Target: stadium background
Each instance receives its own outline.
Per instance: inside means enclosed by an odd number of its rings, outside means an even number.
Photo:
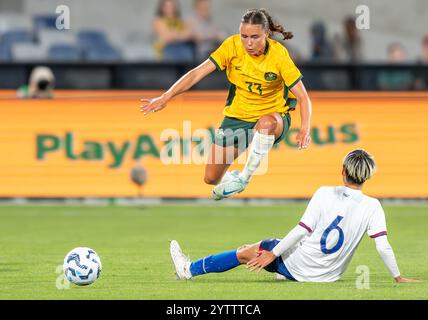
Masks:
[[[158,155],[166,145],[160,139],[161,131],[168,128],[179,131],[181,142],[192,137],[183,130],[183,123],[190,120],[192,133],[199,129],[214,130],[219,125],[228,85],[223,73],[216,72],[196,86],[192,92],[175,99],[167,110],[153,117],[144,117],[138,112],[139,98],[155,96],[161,91],[143,91],[166,89],[182,74],[197,64],[196,60],[161,60],[154,49],[155,35],[151,27],[158,1],[127,1],[127,6],[120,6],[114,1],[76,1],[65,3],[58,1],[21,1],[0,1],[0,24],[1,42],[0,76],[2,121],[0,140],[2,156],[0,160],[0,197],[136,197],[139,193],[130,177],[132,168],[144,167],[147,179],[141,194],[148,197],[187,198],[192,197],[207,198],[211,189],[202,182],[204,166],[200,158],[189,160],[185,144],[172,148],[181,154],[180,164],[164,164]],[[307,1],[268,1],[264,3],[286,27],[294,32],[295,38],[286,44],[304,76],[304,83],[310,91],[314,110],[311,148],[304,152],[295,150],[295,131],[299,123],[298,109],[292,116],[293,128],[284,143],[271,154],[268,174],[258,176],[241,197],[290,198],[308,198],[319,184],[340,184],[339,168],[342,157],[351,149],[361,147],[372,151],[379,163],[379,172],[367,189],[372,195],[383,198],[426,198],[428,191],[420,177],[427,177],[427,161],[424,155],[427,138],[425,105],[428,97],[425,92],[428,73],[426,64],[421,63],[422,40],[425,35],[423,13],[426,2],[417,0],[392,6],[386,1],[330,1],[335,10],[323,10],[324,4]],[[354,10],[363,3],[370,9],[370,30],[358,30],[361,41],[358,57],[315,56],[315,39],[312,29],[313,25],[323,24],[325,42],[336,43],[341,36],[344,18],[357,15]],[[15,90],[27,82],[33,68],[39,65],[50,66],[55,76],[55,99],[42,101],[15,99]],[[210,8],[214,24],[220,27],[223,36],[236,32],[240,16],[246,8],[257,6],[256,1],[212,1]],[[56,30],[57,6],[68,5],[70,16],[70,30]],[[406,55],[401,62],[389,62],[388,47],[393,43],[401,44]],[[423,85],[405,84],[401,86],[391,83],[389,88],[382,84],[382,77],[393,78],[399,76],[407,77]],[[129,148],[116,166],[108,143],[118,147],[129,144]],[[180,1],[183,19],[192,19],[193,1]],[[60,45],[68,45],[67,52],[79,52],[75,56],[53,50]],[[52,143],[59,143],[58,150],[40,150]],[[71,142],[67,144],[67,134]]]
[[[426,202],[428,195],[427,125],[428,43],[426,24],[427,1],[423,0],[400,2],[384,0],[352,1],[269,0],[262,3],[295,37],[286,44],[301,71],[313,103],[312,144],[305,152],[295,149],[295,131],[299,126],[299,109],[293,112],[291,133],[269,156],[267,174],[256,176],[242,195],[219,203],[209,200],[211,188],[203,183],[203,158],[195,151],[196,143],[186,144],[191,136],[210,135],[220,122],[228,85],[223,73],[213,73],[187,93],[175,98],[163,112],[145,118],[139,111],[141,97],[154,97],[198,63],[197,59],[168,60],[159,58],[154,46],[156,38],[151,28],[158,1],[55,0],[0,0],[0,265],[1,299],[427,299],[428,291],[426,281],[414,286],[398,286],[393,283],[369,239],[363,240],[342,280],[333,284],[288,284],[279,286],[268,273],[248,274],[244,266],[223,274],[208,275],[183,284],[174,281],[167,240],[178,239],[192,259],[227,250],[268,237],[280,237],[293,228],[304,210],[308,199],[319,186],[341,184],[341,162],[347,151],[362,147],[375,155],[379,171],[364,189],[367,194],[381,198],[387,216],[389,241],[394,249],[403,275],[423,279],[428,274]],[[100,280],[88,287],[63,290],[59,286],[62,260],[70,248],[85,246],[95,249],[102,259],[104,269]],[[211,0],[212,19],[225,37],[236,32],[240,17],[247,8],[259,7],[260,2],[249,0]],[[345,18],[359,16],[354,12],[359,4],[370,8],[370,29],[356,31],[362,41],[352,57],[333,54],[335,45],[343,43]],[[55,76],[54,99],[17,99],[18,88],[28,83],[30,75],[36,66],[49,66]],[[166,146],[160,135],[166,129],[177,135],[165,153],[178,155],[179,163],[165,164],[160,160]],[[362,265],[370,269],[370,290],[357,290],[355,269]],[[56,8],[66,5],[70,14],[70,30],[58,30]],[[179,4],[184,19],[192,18],[193,1],[181,0]],[[134,172],[144,178],[144,185],[139,189],[131,179]],[[398,57],[391,54],[391,45],[395,46]]]

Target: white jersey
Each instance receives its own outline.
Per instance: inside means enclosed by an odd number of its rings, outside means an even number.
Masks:
[[[320,282],[329,282],[338,280],[345,271],[365,232],[372,238],[387,234],[384,212],[380,203],[377,199],[365,195],[360,191],[342,186],[340,187],[322,187],[318,189],[310,201],[299,225],[307,229],[311,233],[292,249],[282,255],[283,261],[290,273],[297,281]]]

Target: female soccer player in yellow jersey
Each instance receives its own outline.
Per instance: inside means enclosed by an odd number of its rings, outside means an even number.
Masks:
[[[215,137],[206,167],[204,181],[208,184],[214,185],[213,198],[217,200],[228,197],[243,191],[254,173],[273,145],[281,141],[289,129],[291,120],[289,113],[299,102],[301,122],[297,138],[300,150],[306,148],[310,142],[311,102],[302,81],[302,75],[291,59],[286,48],[269,36],[276,32],[282,34],[285,39],[290,39],[293,35],[275,22],[265,9],[250,9],[242,17],[239,29],[240,33],[227,38],[215,52],[205,61],[182,77],[160,96],[152,99],[142,99],[141,111],[146,115],[164,109],[168,101],[177,95],[188,90],[215,69],[226,72],[228,79],[231,83],[229,93],[223,113],[225,117]],[[249,146],[249,154],[243,171],[226,172],[232,162]]]

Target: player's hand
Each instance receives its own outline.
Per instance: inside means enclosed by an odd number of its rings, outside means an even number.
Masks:
[[[142,104],[140,107],[140,112],[144,112],[144,115],[150,114],[150,113],[159,111],[166,107],[166,99],[162,96],[150,99],[141,99]]]
[[[395,278],[394,278],[396,283],[405,283],[416,282],[420,282],[420,280],[408,278],[404,278],[400,276],[399,276]]]
[[[311,141],[310,131],[308,130],[301,129],[297,136],[298,145],[299,149],[306,149],[310,143]]]
[[[261,251],[259,255],[255,258],[247,262],[247,268],[251,271],[257,270],[258,272],[268,265],[277,258],[272,252],[273,251]]]

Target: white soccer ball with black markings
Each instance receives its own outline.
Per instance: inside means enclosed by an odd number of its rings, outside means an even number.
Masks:
[[[79,286],[88,285],[94,282],[99,278],[102,268],[101,261],[99,257],[95,251],[89,248],[85,247],[77,247],[72,250],[66,255],[64,259],[63,270],[65,275],[68,280]]]

